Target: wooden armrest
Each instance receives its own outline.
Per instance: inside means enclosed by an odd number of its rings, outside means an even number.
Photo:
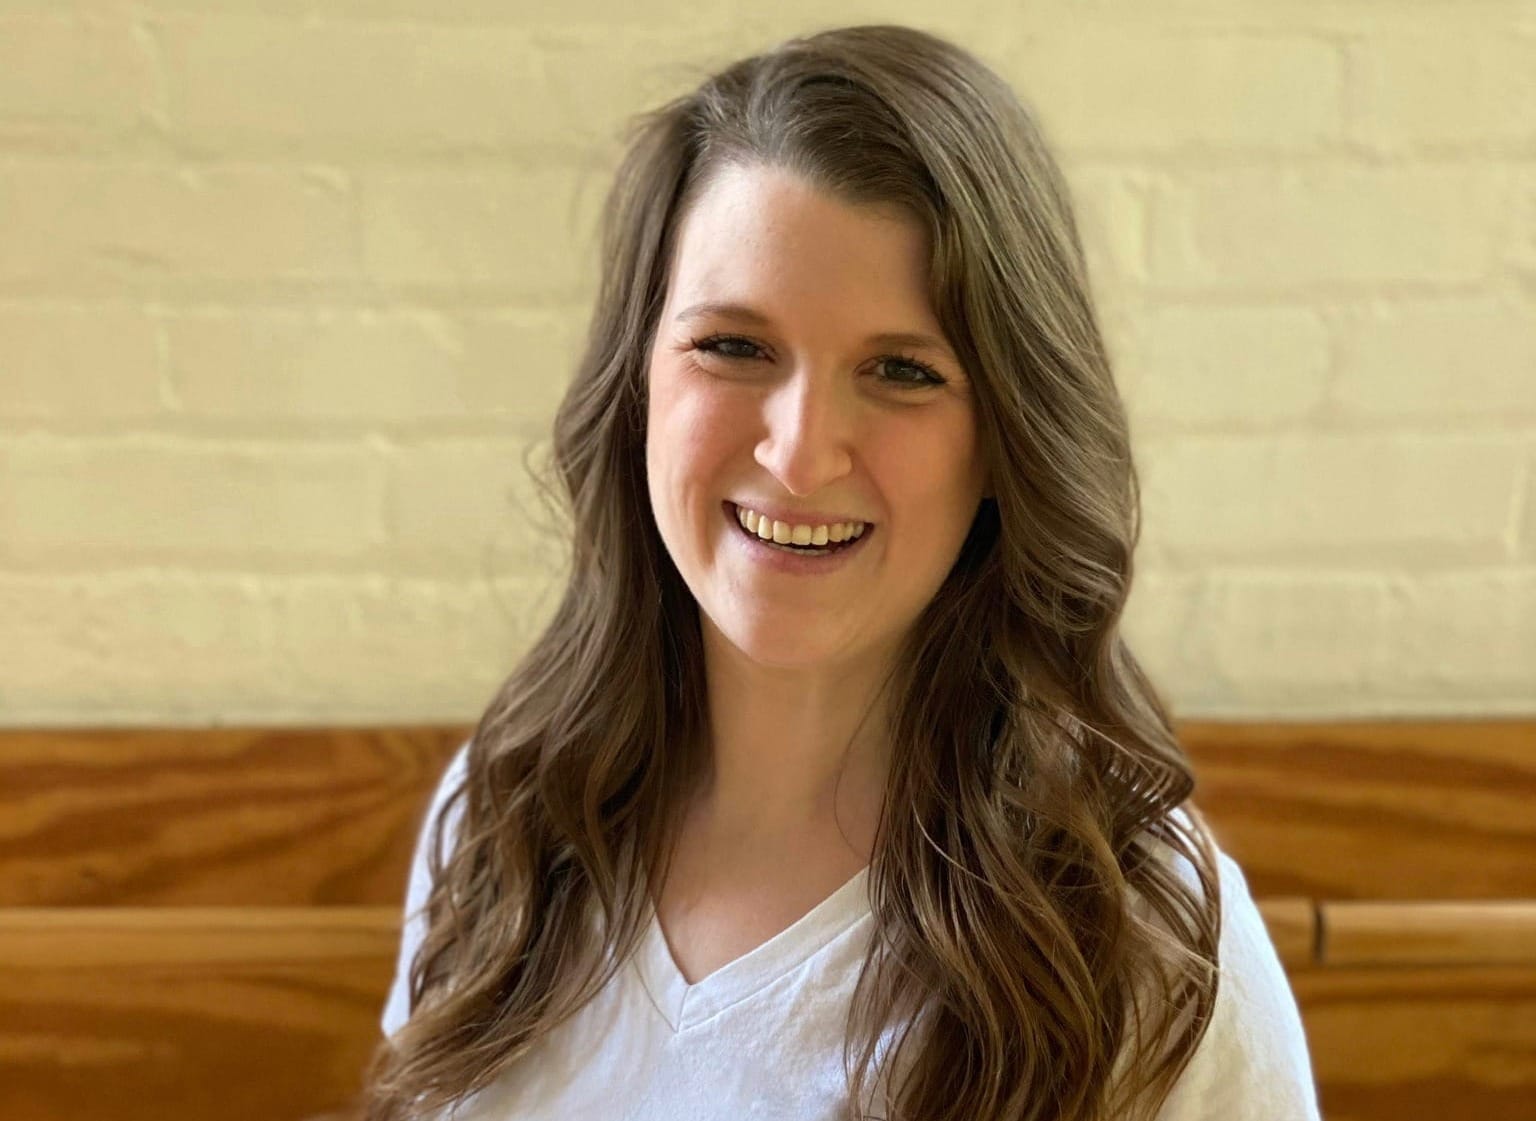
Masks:
[[[1322,964],[1346,966],[1402,965],[1421,966],[1536,966],[1536,900],[1492,900],[1479,902],[1329,902],[1321,905]]]
[[[400,933],[400,911],[389,907],[127,907],[119,908],[0,908],[0,960],[5,966],[24,969],[125,968],[159,965],[189,967],[235,964],[256,966],[274,963],[298,966],[346,958],[394,958]]]

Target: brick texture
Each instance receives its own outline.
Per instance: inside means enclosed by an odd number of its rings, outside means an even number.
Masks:
[[[369,447],[255,445],[248,441],[187,440],[148,436],[73,438],[39,435],[8,442],[0,484],[0,534],[11,557],[22,563],[141,563],[176,560],[215,567],[373,560],[382,544],[385,464]]]
[[[1472,286],[1492,278],[1509,201],[1507,184],[1500,169],[1439,165],[1428,167],[1239,168],[1171,173],[1154,193],[1151,248],[1153,283],[1184,292],[1234,290],[1274,293],[1329,287]]]
[[[1340,50],[1328,41],[1312,37],[1213,35],[1181,31],[1149,36],[1144,29],[1094,30],[1082,29],[1032,34],[1005,57],[1005,72],[1015,86],[1052,108],[1047,122],[1064,150],[1124,154],[1210,150],[1233,151],[1310,151],[1337,144],[1343,133],[1343,61]]]
[[[1483,563],[1499,566],[1509,560],[1508,522],[1523,483],[1524,444],[1517,439],[1488,436],[1413,436],[1355,433],[1322,435],[1174,437],[1142,442],[1147,524],[1142,544],[1151,557],[1183,565],[1218,559],[1245,565],[1372,567],[1384,556],[1424,568]]]
[[[1069,179],[1143,482],[1144,529],[1126,634],[1181,715],[1239,717],[1530,712],[1536,700],[1536,22],[1520,0],[1312,4],[1170,0],[1151,5],[929,3],[638,3],[528,0],[147,0],[133,4],[0,0],[0,630],[0,723],[473,720],[554,605],[566,556],[526,470],[548,453],[548,426],[580,351],[598,272],[594,221],[630,115],[684,90],[712,67],[788,35],[844,22],[905,21],[951,36],[993,64],[1036,109]]]
[[[132,133],[154,105],[155,74],[149,48],[125,19],[34,14],[30,16],[12,15],[0,8],[0,138],[37,144],[103,143]]]

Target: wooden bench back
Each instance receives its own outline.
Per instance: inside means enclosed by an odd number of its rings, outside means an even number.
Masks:
[[[216,1116],[231,1121],[299,1121],[343,1108],[377,1037],[377,1022],[394,964],[406,870],[430,791],[469,728],[0,731],[0,1116],[10,1121],[168,1121]],[[1536,1114],[1536,722],[1182,726],[1197,771],[1197,801],[1249,878],[1301,1003],[1328,1121],[1516,1121]]]

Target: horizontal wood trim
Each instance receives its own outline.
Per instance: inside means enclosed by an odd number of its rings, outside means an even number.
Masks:
[[[169,962],[207,965],[324,960],[340,956],[394,958],[400,937],[401,909],[384,906],[308,908],[0,908],[0,959],[17,968],[54,969],[115,965],[125,968]],[[1257,908],[1286,968],[1383,966],[1536,965],[1536,902],[1377,904],[1322,904],[1296,899],[1258,899]]]
[[[1322,903],[1322,963],[1329,966],[1410,965],[1418,966],[1503,965],[1536,967],[1536,900],[1508,901],[1391,903]]]
[[[0,959],[19,969],[66,969],[112,965],[124,968],[177,962],[207,965],[315,961],[340,956],[394,958],[399,944],[402,911],[392,907],[284,908],[10,908],[0,909]],[[1258,900],[1257,906],[1285,966],[1301,968],[1315,964],[1316,912],[1308,900]]]
[[[399,917],[393,908],[154,908],[46,909],[0,911],[0,1114],[9,1118],[82,1116],[102,1121],[217,1115],[239,1121],[311,1115],[345,1106],[378,1033],[377,1022],[393,971]],[[1516,1106],[1536,1092],[1536,967],[1372,967],[1336,963],[1291,971],[1329,1121],[1522,1116]],[[1303,900],[1260,900],[1260,910],[1280,946],[1300,944],[1310,904]],[[21,1104],[48,1102],[48,1113],[28,1113]]]
[[[447,725],[372,728],[0,730],[0,906],[193,905],[372,905],[398,902],[420,819],[441,769],[473,728]],[[1196,799],[1226,849],[1238,860],[1256,897],[1332,900],[1536,899],[1536,720],[1281,724],[1183,723],[1177,728],[1196,770]]]
[[[0,960],[18,969],[63,969],[109,967],[128,969],[156,965],[257,966],[273,963],[304,964],[345,958],[394,960],[399,945],[401,914],[397,907],[272,908],[0,908]]]
[[[390,918],[379,912],[311,916],[288,913],[219,915],[166,909],[141,912],[0,913],[0,1117],[24,1121],[89,1118],[93,1121],[160,1121],[199,1118],[251,1121],[306,1118],[345,1107],[360,1087],[361,1073],[380,1038],[379,1019],[393,973],[396,942]]]
[[[1255,896],[1348,900],[1536,899],[1536,720],[1498,720],[1243,724],[1206,722],[1180,723],[1178,731],[1193,763],[1197,782],[1195,796],[1223,847],[1239,862]]]
[[[1531,1117],[1536,1098],[1536,969],[1523,967],[1386,968],[1340,966],[1296,972],[1289,977],[1302,1014],[1324,1117],[1329,1121],[1517,1121]]]
[[[450,726],[379,728],[68,729],[0,732],[0,906],[210,905],[395,905],[403,898],[406,872],[428,799],[450,756],[473,730]]]

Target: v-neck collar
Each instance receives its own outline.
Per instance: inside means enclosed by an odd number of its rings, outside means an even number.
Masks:
[[[871,912],[867,891],[868,865],[787,928],[693,984],[687,982],[674,960],[653,906],[650,910],[648,925],[634,960],[644,987],[656,1009],[676,1033],[689,1029],[757,992],[812,958]]]

